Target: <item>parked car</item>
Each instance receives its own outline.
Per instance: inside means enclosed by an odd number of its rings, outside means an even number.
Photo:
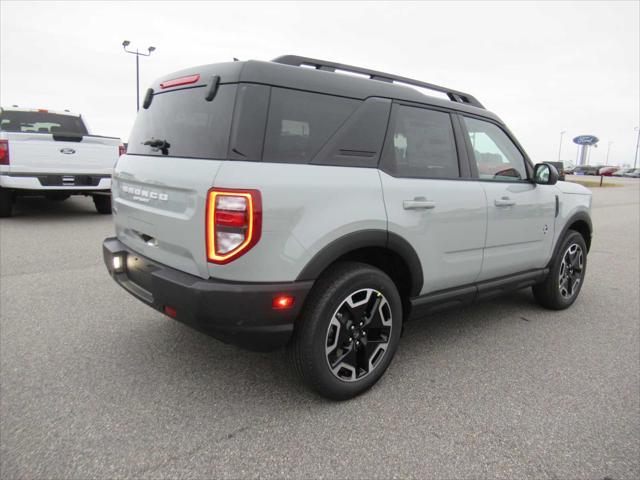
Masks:
[[[599,169],[599,170],[598,174],[602,176],[610,176],[617,171],[618,171],[618,167],[614,167],[606,166],[604,167]]]
[[[575,165],[571,164],[565,164],[564,166],[564,170],[565,174],[573,174],[576,167]]]
[[[71,195],[81,195],[92,196],[97,212],[106,214],[111,213],[111,173],[119,155],[125,151],[119,138],[91,135],[82,117],[67,111],[55,111],[42,109],[0,108],[0,217],[11,216],[13,203],[17,196],[43,195],[53,200],[64,200]]]
[[[573,172],[574,175],[598,175],[599,169],[600,171],[601,166],[600,166],[579,165],[581,166],[576,166]]]
[[[632,168],[622,168],[613,173],[612,176],[621,177],[623,177],[625,173],[629,172],[633,170]]]
[[[638,168],[634,169],[631,169],[623,175],[626,177],[637,178],[639,178],[640,176],[640,169],[636,169]]]
[[[558,173],[551,164],[534,165],[504,123],[470,94],[382,72],[303,57],[285,56],[270,62],[246,61],[195,67],[168,75],[151,84],[129,138],[128,152],[118,160],[113,179],[115,236],[103,242],[104,261],[114,280],[135,297],[164,314],[219,339],[250,349],[265,350],[287,346],[301,378],[325,397],[344,400],[367,390],[382,376],[396,352],[404,322],[421,318],[442,305],[462,304],[510,290],[532,287],[536,300],[547,309],[565,309],[576,300],[584,281],[592,230],[590,216],[591,192],[579,184],[557,181]],[[408,84],[445,93],[450,101],[427,96]],[[357,73],[362,77],[341,74],[335,70]]]

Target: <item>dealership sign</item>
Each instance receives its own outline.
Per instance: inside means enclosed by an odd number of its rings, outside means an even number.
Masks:
[[[575,137],[573,140],[574,143],[580,145],[589,145],[589,146],[597,144],[599,140],[598,138],[592,135],[582,135]]]

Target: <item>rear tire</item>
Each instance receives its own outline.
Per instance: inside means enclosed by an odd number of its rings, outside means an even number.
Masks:
[[[12,213],[13,201],[13,195],[12,191],[4,188],[0,187],[0,218],[10,217]]]
[[[587,264],[587,249],[585,241],[581,234],[573,230],[569,230],[565,236],[556,256],[552,262],[549,274],[544,282],[532,287],[534,297],[545,308],[556,310],[566,309],[574,303],[578,296],[584,282]]]
[[[97,211],[101,214],[111,214],[112,212],[111,195],[93,195],[93,200]]]
[[[401,298],[393,281],[381,270],[365,264],[353,262],[343,262],[332,267],[318,279],[307,300],[296,328],[290,350],[295,368],[305,383],[323,396],[336,400],[346,400],[364,392],[376,383],[390,364],[398,345],[402,327],[402,311]]]

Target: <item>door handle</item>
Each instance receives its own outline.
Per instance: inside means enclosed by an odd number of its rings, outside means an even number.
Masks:
[[[514,206],[516,203],[516,201],[511,199],[505,196],[499,199],[495,199],[494,203],[496,207],[505,207]]]
[[[403,208],[406,210],[413,210],[432,209],[436,206],[435,202],[427,200],[421,197],[418,197],[412,200],[403,200]]]

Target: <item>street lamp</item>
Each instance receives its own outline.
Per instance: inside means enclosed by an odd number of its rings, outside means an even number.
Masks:
[[[636,127],[635,126],[634,131],[638,131],[635,154],[634,159],[634,169],[637,168],[638,153],[638,149],[640,142],[640,127]]]
[[[121,43],[125,52],[136,55],[136,98],[137,112],[139,109],[139,56],[149,56],[154,50],[155,52],[155,47],[151,46],[147,48],[147,53],[140,52],[137,47],[135,51],[126,49],[130,44],[129,40],[125,40]]]
[[[567,132],[565,131],[561,131],[560,134],[560,140],[558,158],[559,163],[561,160],[561,155],[562,143],[563,135]]]
[[[608,147],[606,157],[605,165],[608,165],[609,155],[611,146],[614,142],[613,141],[609,141],[608,143]]]

